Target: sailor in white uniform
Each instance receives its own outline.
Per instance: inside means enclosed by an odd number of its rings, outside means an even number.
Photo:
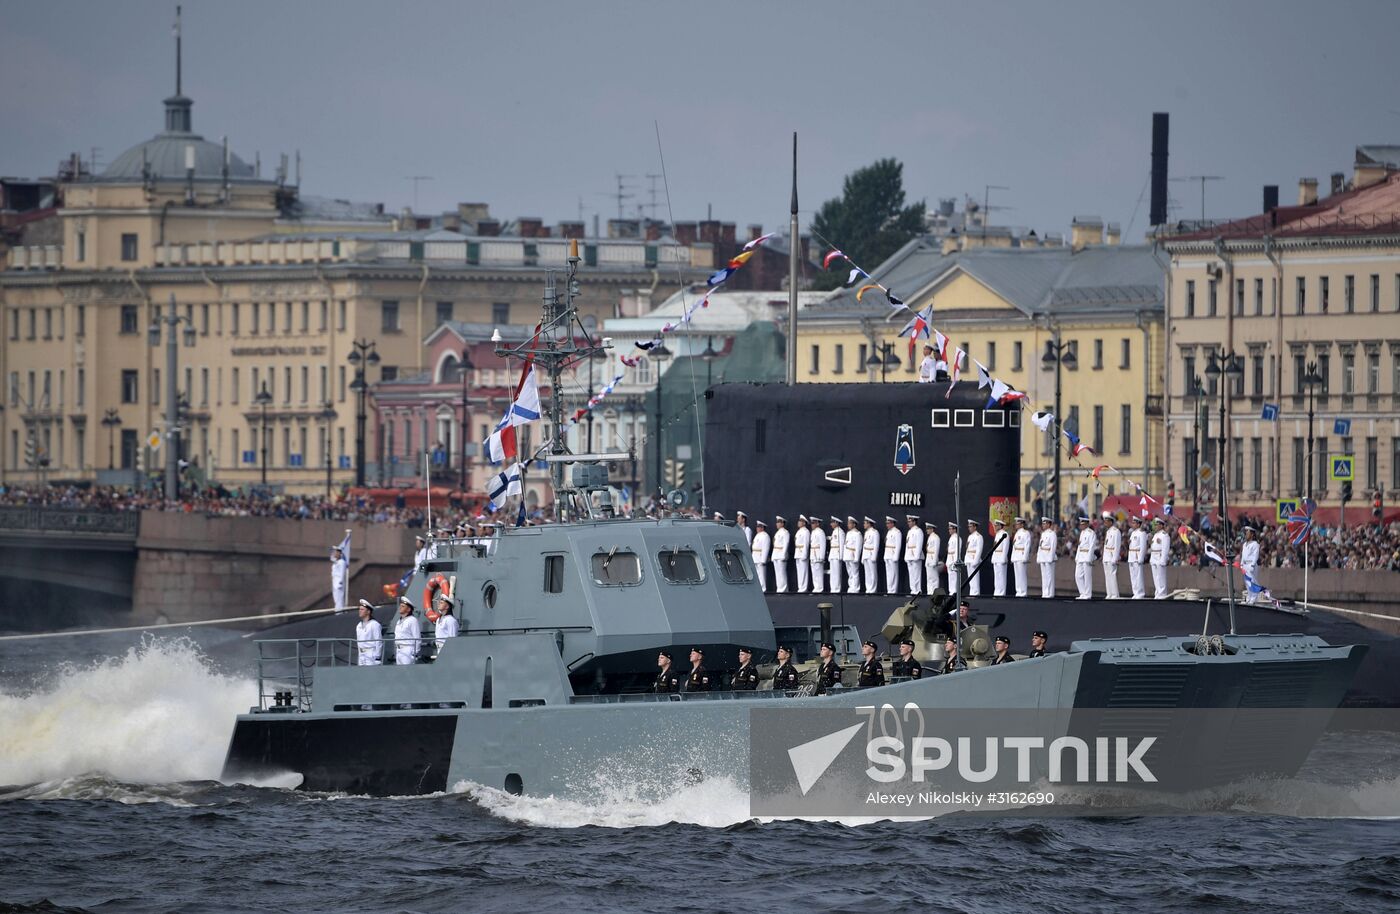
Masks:
[[[906,530],[904,542],[904,560],[909,584],[908,593],[917,597],[921,590],[923,562],[924,535],[919,523],[919,517],[912,515],[906,515]]]
[[[883,554],[885,575],[886,591],[888,595],[898,594],[899,576],[899,567],[902,539],[895,517],[885,516],[886,531],[884,537],[884,550]]]
[[[967,592],[967,596],[980,596],[980,584],[981,574],[977,567],[981,561],[984,547],[984,538],[980,531],[980,522],[970,518],[967,522],[968,533],[964,557],[964,562],[969,579]]]
[[[951,521],[947,523],[948,535],[946,553],[946,570],[947,592],[954,595],[958,592],[959,582],[958,571],[956,566],[960,559],[962,546],[957,524]]]
[[[425,544],[425,537],[421,534],[415,536],[414,566],[420,569],[427,560],[427,548]]]
[[[1170,556],[1171,548],[1170,536],[1165,529],[1165,523],[1162,518],[1154,518],[1153,523],[1155,529],[1151,539],[1151,547],[1150,562],[1154,586],[1154,599],[1164,599],[1167,595],[1166,568]]]
[[[414,613],[414,604],[406,597],[399,597],[399,617],[396,623],[394,636],[395,660],[396,665],[410,665],[416,662],[421,642],[421,630],[419,622]]]
[[[758,575],[762,592],[768,592],[768,572],[771,555],[771,538],[766,528],[766,523],[759,519],[756,523],[757,528],[751,543],[751,556]]]
[[[1042,516],[1036,559],[1040,572],[1042,598],[1049,599],[1055,597],[1055,565],[1057,554],[1057,536],[1052,519]]]
[[[788,593],[788,562],[791,550],[791,533],[786,527],[786,518],[778,514],[775,518],[776,528],[772,536],[772,559],[775,587],[775,593]]]
[[[878,584],[877,557],[879,550],[880,537],[873,518],[865,515],[861,546],[861,561],[863,568],[865,584],[864,593],[869,594],[876,593]]]
[[[919,383],[931,383],[935,381],[936,377],[936,363],[933,355],[934,351],[933,346],[926,344],[923,348],[923,358],[919,367],[919,375],[918,379]]]
[[[990,561],[994,578],[994,587],[993,596],[1000,597],[1006,597],[1008,559],[1011,549],[1011,538],[1005,530],[1005,522],[998,518],[993,520],[993,531],[992,536],[995,544],[991,554]]]
[[[437,651],[440,652],[447,638],[457,637],[459,630],[458,620],[453,613],[454,602],[453,598],[440,593],[435,599],[435,603],[439,616],[435,623],[435,631]]]
[[[1148,538],[1140,517],[1134,515],[1129,517],[1130,531],[1128,537],[1127,561],[1132,599],[1138,600],[1145,599],[1145,588],[1143,570],[1143,565],[1147,556]]]
[[[362,598],[359,602],[359,621],[356,626],[356,637],[358,656],[358,666],[378,665],[382,663],[383,638],[381,624],[373,618],[373,605]]]
[[[742,511],[736,511],[736,524],[743,531],[747,543],[751,548],[754,538],[754,531],[749,525],[746,513]]]
[[[1028,594],[1028,568],[1032,552],[1032,532],[1028,529],[1026,519],[1019,516],[1014,519],[1015,531],[1012,541],[1011,561],[1014,579],[1015,596],[1025,598]]]
[[[829,518],[830,529],[827,549],[828,561],[828,591],[833,594],[841,593],[842,583],[844,536],[841,519],[834,515]]]
[[[334,606],[338,611],[342,611],[346,608],[348,599],[346,591],[348,564],[340,548],[336,547],[331,550],[331,573],[332,601]]]
[[[924,546],[924,581],[926,594],[931,595],[940,587],[941,577],[939,569],[941,564],[941,538],[937,532],[937,524],[931,521],[924,524],[926,536]]]
[[[1115,518],[1111,512],[1103,512],[1103,535],[1102,558],[1106,599],[1120,599],[1120,593],[1117,569],[1121,554],[1122,531],[1117,527]]]
[[[1092,567],[1097,546],[1097,535],[1090,525],[1090,519],[1082,514],[1078,519],[1079,531],[1075,555],[1075,579],[1078,591],[1077,600],[1088,600],[1092,598]]]
[[[1240,564],[1243,571],[1253,579],[1257,580],[1257,571],[1259,566],[1261,547],[1256,535],[1257,531],[1254,527],[1246,525],[1242,528],[1245,539],[1240,551]],[[1258,594],[1252,591],[1246,586],[1245,602],[1251,604],[1257,603]]]
[[[859,529],[858,523],[853,516],[848,516],[846,529],[843,541],[843,558],[847,583],[847,593],[859,593],[861,588],[861,563],[862,535]]]
[[[814,514],[810,519],[809,544],[812,593],[819,594],[824,592],[825,574],[825,565],[828,544],[825,532],[822,528],[819,516]]]
[[[795,565],[796,581],[796,593],[807,593],[810,568],[810,532],[808,528],[808,517],[804,514],[799,514],[796,529],[793,534],[793,557]]]

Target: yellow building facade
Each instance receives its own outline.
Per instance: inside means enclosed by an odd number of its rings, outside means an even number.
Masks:
[[[1122,477],[1105,474],[1097,487],[1089,474],[1095,465],[1107,462],[1156,493],[1162,488],[1161,429],[1162,265],[1149,248],[1094,244],[1077,247],[978,247],[961,250],[916,239],[874,273],[915,311],[932,306],[933,325],[996,377],[1027,394],[1027,411],[1055,409],[1055,362],[1045,362],[1047,345],[1058,337],[1062,348],[1075,354],[1074,367],[1060,366],[1060,416],[1099,456],[1061,457],[1061,510],[1070,513],[1081,502],[1091,511],[1124,488]],[[798,376],[800,381],[848,383],[915,383],[923,342],[909,358],[908,341],[897,336],[911,312],[892,313],[879,291],[866,293],[862,305],[849,290],[803,312],[798,339]],[[1023,421],[1021,459],[1022,511],[1029,513],[1048,493],[1055,457],[1048,436]],[[977,384],[977,366],[970,360],[959,384]],[[936,400],[948,386],[935,382],[929,395]],[[898,358],[898,366],[871,363],[888,361],[886,353]]]

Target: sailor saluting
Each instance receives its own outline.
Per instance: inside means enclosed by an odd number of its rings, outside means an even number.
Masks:
[[[399,615],[395,628],[395,663],[399,665],[410,665],[416,662],[421,644],[421,630],[418,620],[414,614],[415,606],[406,596],[400,596],[398,605]]]
[[[672,653],[667,650],[661,650],[658,655],[658,662],[659,672],[655,681],[654,692],[659,693],[674,693],[680,691],[680,677],[672,667]]]

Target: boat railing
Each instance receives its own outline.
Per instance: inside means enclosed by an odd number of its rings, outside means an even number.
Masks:
[[[264,710],[310,710],[315,670],[319,667],[358,665],[360,642],[354,638],[322,638],[318,639],[278,639],[257,641],[259,706]],[[380,642],[381,657],[393,657],[393,638],[382,638]]]

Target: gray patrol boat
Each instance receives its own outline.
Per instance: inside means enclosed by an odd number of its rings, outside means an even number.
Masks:
[[[569,455],[560,436],[548,445],[558,523],[498,529],[493,535],[445,541],[413,574],[408,594],[443,582],[456,600],[460,633],[437,644],[430,627],[422,636],[433,648],[431,662],[358,666],[354,637],[259,641],[259,703],[236,720],[222,777],[231,783],[299,773],[301,789],[383,795],[430,794],[466,781],[514,793],[596,799],[620,781],[666,789],[696,778],[730,778],[741,787],[749,783],[750,719],[754,709],[882,706],[1044,711],[1060,721],[1106,709],[1335,708],[1341,702],[1366,647],[1332,646],[1313,635],[1236,635],[1076,640],[1067,651],[991,666],[986,628],[954,629],[969,670],[856,688],[852,663],[864,634],[813,609],[811,626],[776,626],[756,577],[745,536],[732,523],[676,517],[619,517],[609,485],[608,463],[628,455]],[[530,358],[549,371],[557,393],[562,370],[600,349],[575,317],[573,259],[564,297],[547,292],[540,335],[505,354]],[[756,691],[728,687],[741,645],[752,649],[755,663],[769,666],[780,644],[807,668],[799,691],[774,690],[769,676]],[[658,651],[671,650],[680,658],[692,647],[703,649],[711,690],[655,693]],[[908,611],[891,620],[890,641],[911,638],[929,673],[942,666],[942,613]],[[1251,735],[1251,752],[1284,774],[1297,769],[1307,752],[1281,728]],[[818,689],[811,663],[822,641],[833,641],[847,669],[841,687]],[[554,430],[564,427],[558,396],[550,404]]]

